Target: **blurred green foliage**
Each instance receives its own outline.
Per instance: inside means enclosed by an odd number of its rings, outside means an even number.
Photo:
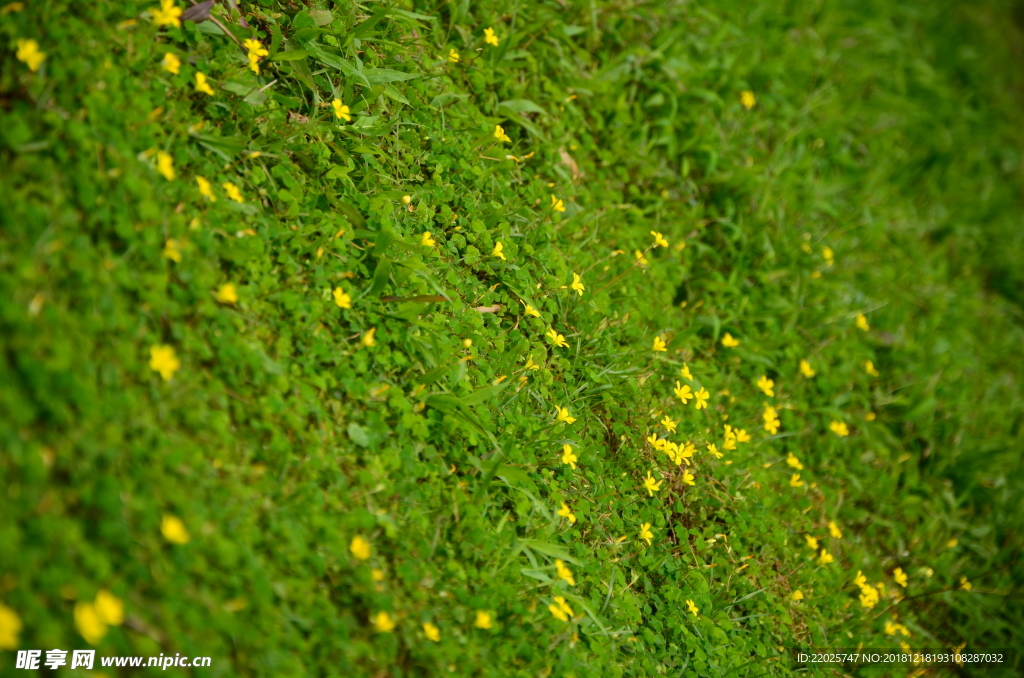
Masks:
[[[210,675],[748,676],[837,673],[792,663],[792,648],[1016,648],[1022,644],[1021,496],[1024,116],[1021,112],[1021,10],[1003,2],[503,2],[240,3],[248,28],[223,4],[208,21],[158,27],[160,4],[50,1],[0,9],[0,545],[0,602],[21,621],[14,648],[90,647],[73,612],[105,589],[125,602],[125,618],[94,641],[102,655],[211,655]],[[665,436],[697,450],[680,466],[650,442]],[[257,73],[224,28],[267,49]],[[707,410],[675,398],[676,383],[710,394]],[[1020,666],[958,668],[959,675],[1017,675]],[[849,668],[858,675],[909,675],[914,666]],[[766,405],[777,409],[782,428],[773,436],[762,425]],[[165,380],[151,350],[173,347]],[[753,440],[728,445],[725,424],[747,431]],[[858,571],[881,599],[864,607]],[[30,69],[30,38],[46,58]],[[208,77],[213,95],[196,91],[196,74]]]

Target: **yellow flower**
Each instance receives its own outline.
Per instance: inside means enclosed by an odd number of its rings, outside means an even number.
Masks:
[[[239,203],[243,203],[244,200],[238,187],[230,182],[224,182],[222,186],[227,194],[229,199],[233,200]]]
[[[159,26],[171,25],[177,27],[181,27],[181,22],[179,18],[182,14],[182,10],[174,5],[174,0],[161,0],[161,8],[152,10],[152,15],[155,23]]]
[[[752,91],[748,90],[745,90],[740,93],[741,104],[748,110],[752,109],[756,103],[755,97]]]
[[[828,550],[822,549],[820,553],[820,556],[818,561],[820,565],[826,565],[833,562],[834,560],[833,556],[826,551]]]
[[[833,432],[840,437],[845,437],[849,435],[849,430],[847,425],[843,422],[833,420],[830,424],[829,428]]]
[[[568,343],[565,338],[565,337],[557,332],[552,328],[546,334],[547,337],[551,339],[553,344],[557,347],[568,347]]]
[[[643,253],[639,250],[635,250],[634,254],[636,261],[640,266],[645,267],[649,264],[648,260],[645,258]]]
[[[502,251],[503,249],[503,244],[499,241],[497,241],[492,251],[491,256],[497,257],[506,262],[506,258]]]
[[[900,568],[896,568],[893,572],[893,577],[896,583],[905,588],[908,583],[908,578],[905,572]]]
[[[793,601],[799,601],[804,599],[804,594],[800,590],[796,590],[791,594],[790,599]]]
[[[175,173],[172,156],[168,153],[160,150],[157,154],[157,171],[169,181],[173,181],[175,178]]]
[[[727,332],[722,338],[721,342],[724,347],[731,348],[739,346],[740,342]]]
[[[436,247],[437,243],[433,237],[431,231],[427,231],[422,234],[421,239],[421,245],[429,247]]]
[[[680,448],[679,453],[680,459],[689,459],[695,453],[696,449],[695,445],[689,441],[688,441]]]
[[[152,370],[159,372],[165,381],[170,380],[175,372],[181,367],[180,362],[176,356],[174,348],[169,345],[155,345],[150,348],[150,353],[151,357],[149,365]]]
[[[440,632],[437,626],[429,622],[425,622],[422,626],[425,636],[430,640],[434,642],[439,642],[440,638]]]
[[[680,370],[680,376],[688,380],[692,381],[693,379],[692,375],[687,365],[684,363],[683,367]]]
[[[653,341],[653,352],[667,352],[667,346],[665,342],[661,336],[656,336]]]
[[[168,239],[165,244],[165,247],[162,253],[164,257],[178,263],[182,262],[181,245],[176,239]]]
[[[805,359],[800,361],[799,368],[804,377],[809,378],[815,376],[815,370],[811,366],[809,362]]]
[[[235,304],[239,300],[235,285],[232,283],[223,283],[215,294],[215,298],[219,303],[228,304]]]
[[[124,618],[124,605],[123,601],[108,591],[104,589],[97,593],[94,603],[94,607],[101,620],[106,624],[113,626],[122,625]]]
[[[774,392],[773,388],[774,384],[773,380],[767,378],[766,375],[762,375],[756,384],[762,391],[766,395],[770,397],[774,397]]]
[[[872,360],[866,360],[864,364],[865,371],[870,375],[876,377],[880,374],[874,366]]]
[[[669,243],[660,232],[650,231],[651,235],[654,236],[654,247],[668,247]]]
[[[448,57],[448,61],[452,63],[458,63],[461,57],[457,51],[453,48],[451,48]]]
[[[810,535],[805,535],[805,539],[807,544],[809,548],[816,551],[819,545],[819,541],[817,538]]]
[[[868,584],[864,584],[861,588],[859,599],[863,607],[869,609],[873,608],[879,602],[879,593],[875,588]]]
[[[259,61],[259,57],[256,53],[250,52],[247,56],[248,61],[250,69],[256,74],[260,74]]]
[[[76,628],[81,636],[91,645],[97,645],[107,633],[108,628],[92,603],[84,602],[79,602],[75,605],[73,614]]]
[[[539,312],[533,307],[529,304],[525,304],[524,313],[529,316],[540,318],[541,316]]]
[[[689,400],[694,398],[694,397],[689,386],[686,385],[682,385],[677,381],[674,389],[674,393],[682,402],[685,406]]]
[[[477,610],[474,627],[482,629],[489,629],[493,627],[492,617],[489,612]]]
[[[660,487],[661,481],[655,481],[649,470],[646,480],[644,480],[643,487],[645,489],[649,492],[649,496],[653,496],[654,492],[659,491]]]
[[[577,469],[576,462],[579,458],[573,453],[572,448],[568,443],[563,445],[562,464],[570,465],[573,470]]]
[[[750,435],[743,429],[736,429],[735,431],[737,442],[742,443],[751,441]]]
[[[555,603],[548,606],[548,608],[552,615],[561,621],[568,622],[574,613],[572,609],[567,603],[565,598],[561,596],[554,596]]]
[[[573,281],[570,286],[572,290],[577,291],[578,295],[582,296],[585,288],[582,282],[582,279],[577,273],[573,272]]]
[[[212,191],[211,183],[202,176],[196,176],[196,181],[198,185],[201,195],[207,198],[212,202],[216,202],[217,198]]]
[[[374,615],[371,619],[376,631],[380,633],[389,633],[393,631],[396,625],[396,623],[388,613],[384,611],[380,611]]]
[[[864,588],[867,583],[867,579],[859,569],[854,579],[854,585],[860,588]]]
[[[18,636],[23,626],[20,618],[14,610],[0,603],[0,650],[13,650],[19,648],[19,641]]]
[[[340,287],[338,287],[333,290],[333,296],[335,304],[340,308],[345,309],[351,309],[351,297]]]
[[[651,530],[651,523],[642,523],[639,534],[639,538],[646,541],[649,547],[654,534]]]
[[[699,612],[699,609],[692,600],[688,599],[686,603],[688,609],[694,616],[698,616]]]
[[[838,526],[833,520],[828,523],[828,529],[832,537],[836,539],[842,539],[843,535],[842,532]]]
[[[376,344],[375,334],[376,328],[374,327],[369,330],[361,337],[360,342],[362,346],[367,348],[375,346]]]
[[[187,544],[190,540],[190,535],[182,521],[177,517],[171,514],[164,514],[162,518],[161,527],[161,532],[164,538],[171,543],[180,544]]]
[[[723,458],[723,453],[719,452],[715,444],[709,443],[707,447],[708,453],[713,455],[717,458]]]
[[[551,206],[554,211],[561,212],[565,212],[566,210],[563,200],[551,194]]]
[[[499,46],[499,40],[495,34],[492,28],[484,28],[485,40],[486,43],[495,46]]]
[[[541,365],[534,363],[532,359],[532,355],[529,355],[524,367],[527,370],[539,370]]]
[[[563,422],[569,424],[574,423],[576,419],[570,415],[569,410],[566,408],[556,406],[556,410],[555,414],[556,418],[556,422]]]
[[[571,510],[569,506],[563,500],[561,508],[556,514],[569,520],[570,524],[575,524],[577,519],[575,515]]]
[[[667,430],[674,433],[679,422],[671,420],[667,415],[660,422],[663,427]]]
[[[702,387],[701,389],[694,394],[695,398],[695,406],[697,410],[707,408],[707,402],[709,398],[710,394],[707,390]]]
[[[946,548],[955,548],[958,544],[958,539],[956,538],[951,538],[946,544]]]
[[[494,134],[494,138],[502,142],[511,142],[512,140],[510,139],[501,125],[495,125]]]
[[[684,470],[682,479],[683,483],[691,486],[695,486],[695,476],[688,471],[689,470]]]
[[[179,74],[181,64],[181,60],[176,55],[171,52],[166,52],[162,61],[162,68],[166,71],[176,75]]]
[[[386,576],[384,570],[379,568],[372,568],[371,571],[371,576],[374,582],[383,582]]]
[[[969,591],[972,589],[972,585],[969,581],[966,576],[961,576],[960,581],[959,588],[965,591]]]
[[[15,42],[17,47],[16,58],[20,61],[26,63],[31,71],[36,72],[46,57],[46,53],[39,51],[38,44],[34,39],[19,39]]]
[[[777,433],[780,423],[777,413],[774,407],[766,405],[763,415],[764,425],[765,430],[773,435]]]
[[[204,93],[208,95],[212,96],[216,93],[208,83],[206,75],[200,71],[195,74],[195,91]]]
[[[866,317],[864,314],[858,314],[856,317],[856,326],[860,329],[866,332],[870,330],[870,326]]]
[[[826,262],[826,266],[832,266],[834,263],[834,254],[833,250],[829,246],[825,246],[822,251],[822,256]]]
[[[575,581],[572,572],[560,559],[556,559],[555,563],[557,576],[559,578],[566,581],[571,586],[575,586]]]
[[[793,474],[789,482],[790,486],[796,488],[803,487],[804,483],[801,479],[801,474]]]
[[[789,466],[797,470],[801,470],[804,468],[802,464],[796,456],[791,452],[789,452],[786,461]]]
[[[357,535],[350,541],[350,551],[358,560],[366,560],[370,558],[372,554],[372,549],[368,540],[361,535]]]
[[[336,118],[345,120],[347,122],[351,121],[350,108],[339,99],[335,98],[332,102],[333,111]]]

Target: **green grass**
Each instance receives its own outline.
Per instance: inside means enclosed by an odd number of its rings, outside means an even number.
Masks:
[[[96,648],[100,655],[210,655],[213,666],[194,675],[836,676],[839,669],[794,664],[793,648],[1002,648],[1021,647],[1024,295],[1024,77],[1005,65],[1021,58],[1020,10],[1008,3],[846,2],[566,2],[299,4],[242,1],[246,30],[219,4],[213,13],[241,39],[257,38],[270,53],[252,74],[243,51],[211,22],[156,27],[151,3],[34,2],[0,18],[0,666],[15,676],[13,649]],[[679,423],[668,439],[697,449],[682,467],[647,442],[665,416]],[[100,628],[82,621],[101,590],[124,602],[124,620]],[[1018,675],[1020,658],[1003,666],[935,669],[926,675]],[[180,366],[165,380],[149,363],[153,346],[171,346]],[[32,38],[47,57],[36,73],[15,57],[18,40]],[[914,666],[847,667],[852,676],[911,675]],[[860,603],[856,574],[884,587],[870,610]],[[709,393],[707,410],[675,398],[676,383]],[[765,405],[776,407],[782,427],[773,436],[764,428]],[[726,450],[726,423],[752,437]],[[559,595],[574,613],[565,622],[549,611]],[[179,518],[190,538],[177,544],[167,517]],[[157,171],[160,152],[173,158],[173,180]],[[208,76],[214,95],[194,91],[197,71]],[[182,61],[177,75],[161,67],[168,51]],[[225,283],[236,286],[237,303],[215,297]],[[350,107],[351,122],[334,117],[333,99]],[[215,202],[201,196],[196,176],[211,181]],[[565,443],[578,456],[577,469],[561,462]],[[887,635],[886,624],[903,623],[910,637]],[[356,537],[369,541],[370,558],[357,558]],[[755,385],[763,375],[775,382],[771,398]],[[574,586],[558,576],[557,559],[571,570]],[[556,408],[568,408],[573,424],[555,422]],[[229,200],[226,181],[238,187],[245,202]],[[382,611],[395,628],[374,629]]]

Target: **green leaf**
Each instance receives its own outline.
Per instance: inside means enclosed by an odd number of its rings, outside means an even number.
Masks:
[[[272,55],[268,60],[278,62],[291,61],[298,61],[304,59],[310,55],[309,51],[302,49],[297,50],[291,50],[282,52]]]
[[[525,540],[523,544],[532,550],[541,553],[550,557],[560,559],[569,563],[577,565],[582,564],[561,547],[555,545],[548,542],[537,540]]]
[[[390,69],[378,68],[366,69],[362,72],[367,81],[370,85],[378,85],[392,82],[412,80],[421,77],[420,75],[407,73]]]

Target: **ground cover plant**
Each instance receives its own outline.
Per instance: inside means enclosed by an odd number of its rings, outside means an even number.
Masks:
[[[807,665],[794,661],[794,648],[1013,650],[1022,644],[1021,516],[1024,116],[1021,112],[1021,12],[1010,3],[568,1],[406,2],[71,3],[57,0],[0,6],[0,673],[13,675],[17,649],[96,648],[101,655],[209,655],[213,664],[193,675],[510,676],[1019,675],[1021,659],[1009,653],[1004,665]]]

